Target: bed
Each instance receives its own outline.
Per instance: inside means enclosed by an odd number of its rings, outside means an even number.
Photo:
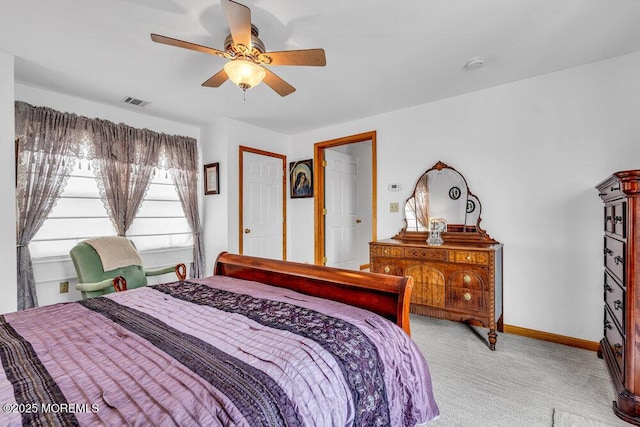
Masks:
[[[51,305],[0,316],[0,384],[0,425],[48,425],[311,426],[419,426],[438,416],[428,366],[410,336],[408,308],[412,279],[222,253],[217,258],[213,277],[165,283],[75,302]]]

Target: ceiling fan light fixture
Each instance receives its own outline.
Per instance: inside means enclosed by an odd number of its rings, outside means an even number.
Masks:
[[[252,61],[243,59],[238,59],[227,62],[224,66],[224,70],[232,82],[242,89],[246,90],[256,86],[262,82],[266,75],[265,69]]]

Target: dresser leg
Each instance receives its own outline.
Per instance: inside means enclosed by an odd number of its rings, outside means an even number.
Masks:
[[[495,347],[497,340],[497,334],[495,329],[490,329],[488,334],[489,340],[489,346],[490,350],[495,351]]]

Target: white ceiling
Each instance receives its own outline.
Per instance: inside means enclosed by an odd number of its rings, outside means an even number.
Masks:
[[[640,0],[249,0],[239,0],[252,10],[252,21],[269,51],[322,47],[326,50],[327,67],[274,67],[270,68],[298,90],[284,99],[263,84],[247,91],[245,102],[241,90],[228,81],[217,89],[201,87],[201,83],[222,68],[225,59],[150,41],[150,32],[222,49],[228,30],[219,0],[0,0],[0,48],[15,55],[15,77],[19,82],[104,103],[137,110],[121,102],[127,95],[150,102],[141,111],[155,116],[203,126],[214,117],[228,117],[288,135],[416,105],[613,57],[640,51]],[[477,55],[485,59],[485,66],[474,71],[464,69],[465,62]]]

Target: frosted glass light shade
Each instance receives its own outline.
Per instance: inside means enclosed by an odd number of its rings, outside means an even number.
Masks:
[[[262,82],[266,75],[264,68],[250,61],[241,59],[237,59],[228,62],[224,65],[224,69],[230,80],[239,87],[245,90],[254,87]]]

